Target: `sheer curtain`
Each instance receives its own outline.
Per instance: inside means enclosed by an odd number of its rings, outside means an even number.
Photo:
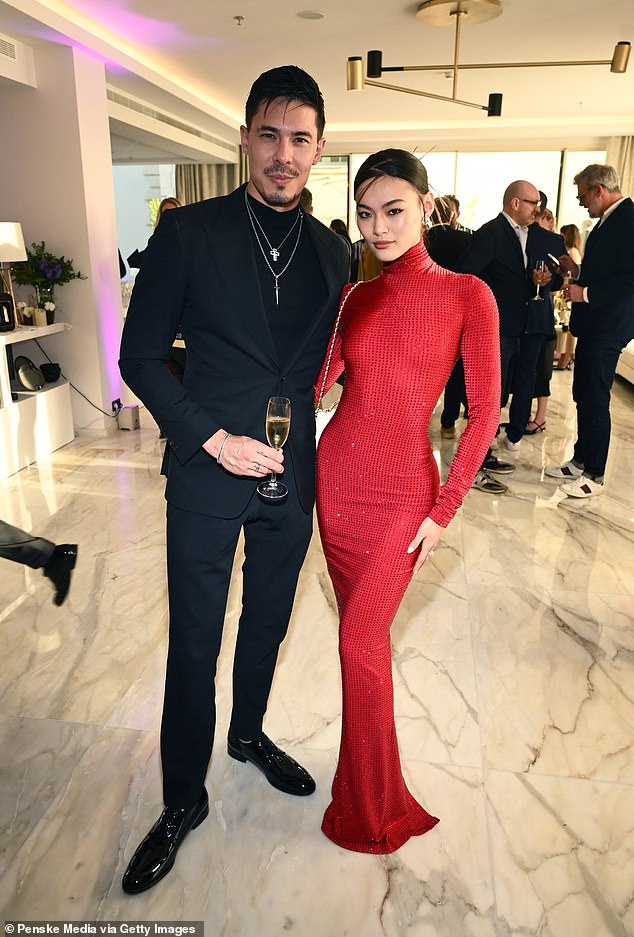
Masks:
[[[248,178],[247,162],[241,150],[238,164],[176,164],[176,197],[184,204],[189,204],[206,199],[228,194]]]
[[[609,138],[606,159],[607,164],[614,166],[620,176],[622,194],[628,196],[634,196],[634,137],[628,136]]]

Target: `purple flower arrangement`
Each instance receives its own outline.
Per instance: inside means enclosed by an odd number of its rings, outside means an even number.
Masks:
[[[38,244],[32,243],[31,250],[27,250],[27,260],[14,266],[13,271],[13,278],[19,285],[28,285],[38,288],[47,287],[52,288],[58,285],[67,283],[74,279],[87,279],[79,271],[75,271],[72,260],[55,256],[46,250],[45,241]]]

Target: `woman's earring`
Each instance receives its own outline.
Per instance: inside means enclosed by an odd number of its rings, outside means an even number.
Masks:
[[[424,226],[426,227],[430,227],[431,225],[432,218],[431,214],[429,214],[425,213],[424,218]]]

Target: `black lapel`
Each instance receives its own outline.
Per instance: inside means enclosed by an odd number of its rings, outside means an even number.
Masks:
[[[312,322],[303,335],[291,356],[285,370],[290,371],[300,356],[327,311],[331,307],[333,296],[339,300],[343,284],[338,275],[338,270],[340,266],[337,261],[336,251],[339,246],[335,236],[323,225],[316,221],[312,216],[307,214],[305,218],[306,227],[311,237],[323,273],[327,288],[327,296],[324,302],[313,318]]]
[[[513,229],[504,215],[501,212],[498,217],[505,236],[511,245],[514,253],[521,264],[523,270],[525,270],[524,257],[520,240],[517,234]]]
[[[248,328],[260,348],[278,369],[279,364],[262,299],[252,237],[244,200],[245,184],[227,196],[215,219],[205,224],[210,230],[210,252],[218,273],[218,277],[229,299],[232,309]]]

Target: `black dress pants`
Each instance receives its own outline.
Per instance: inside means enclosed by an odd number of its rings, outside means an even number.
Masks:
[[[299,505],[291,467],[288,460],[282,479],[290,491],[284,502],[266,502],[255,493],[244,512],[236,519],[223,519],[194,513],[167,505],[167,554],[170,622],[169,647],[161,739],[164,803],[170,807],[192,807],[202,791],[212,749],[215,727],[215,671],[220,648],[231,572],[239,532],[244,528],[245,552],[242,608],[234,657],[232,729],[244,741],[259,738],[281,641],[286,635],[298,578],[312,533],[312,513],[307,515]]]
[[[622,345],[619,341],[588,336],[578,338],[575,356],[575,364],[573,380],[573,398],[577,406],[577,438],[574,450],[574,462],[584,466],[585,474],[598,478],[603,477],[607,460],[611,432],[610,403],[611,389]]]
[[[512,379],[512,365],[517,351],[519,347],[519,337],[515,336],[508,336],[500,335],[501,375],[501,406],[505,406],[509,396]],[[487,460],[492,456],[492,451],[490,447],[485,456],[481,469],[485,469]]]
[[[52,542],[40,537],[34,537],[30,534],[5,522],[0,520],[0,557],[37,569],[46,566],[53,554],[55,546]]]
[[[518,348],[511,365],[512,369],[511,389],[512,397],[509,413],[509,423],[507,429],[507,434],[510,441],[514,443],[519,442],[523,437],[526,425],[530,418],[536,375],[538,357],[545,338],[543,334],[524,333],[519,339]]]
[[[452,427],[459,417],[461,404],[467,406],[463,359],[459,357],[452,371],[445,388],[444,394],[443,409],[440,419],[441,425],[446,428]]]

